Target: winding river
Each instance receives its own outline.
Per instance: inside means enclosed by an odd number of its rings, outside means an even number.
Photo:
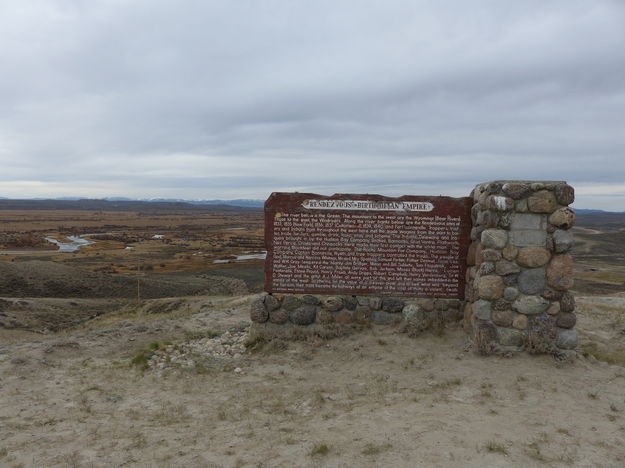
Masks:
[[[56,245],[59,248],[55,251],[43,250],[30,250],[8,251],[0,251],[0,255],[29,255],[34,254],[64,252],[69,253],[79,251],[81,247],[97,243],[95,241],[85,238],[87,237],[96,235],[98,234],[85,234],[80,236],[66,236],[72,242],[61,242],[52,237],[45,237],[46,241]]]
[[[237,255],[235,259],[226,259],[214,260],[213,263],[231,263],[248,260],[255,259],[265,259],[268,252],[264,251],[260,253],[245,252],[247,253],[243,255]]]

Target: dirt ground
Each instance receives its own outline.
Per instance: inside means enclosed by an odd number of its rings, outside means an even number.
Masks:
[[[247,351],[240,356],[210,359],[211,366],[185,368],[172,366],[161,371],[130,364],[151,343],[168,341],[180,345],[231,330],[243,332],[248,325],[249,301],[255,296],[205,297],[148,300],[138,313],[109,312],[67,332],[39,335],[16,330],[0,330],[0,465],[10,467],[70,466],[207,467],[530,467],[534,466],[625,467],[625,368],[581,356],[573,362],[558,363],[548,356],[481,357],[472,352],[460,327],[448,328],[441,337],[426,333],[413,340],[392,327],[374,326],[339,338],[270,343],[258,352]],[[622,314],[615,314],[625,306],[625,295],[607,299],[578,297],[582,347],[591,340],[624,344]]]

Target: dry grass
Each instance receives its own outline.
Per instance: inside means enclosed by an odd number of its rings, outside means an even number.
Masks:
[[[485,444],[485,446],[486,450],[490,453],[497,453],[505,455],[508,455],[508,450],[504,444],[494,441],[490,441]]]
[[[330,450],[329,446],[325,443],[317,443],[315,444],[314,444],[310,451],[309,455],[312,457],[319,456],[327,456],[330,451]]]
[[[191,212],[168,210],[139,212],[123,211],[53,210],[0,210],[0,222],[6,235],[31,235],[41,239],[48,235],[62,240],[67,235],[90,233],[108,233],[107,237],[93,239],[98,242],[70,255],[47,250],[33,256],[50,258],[58,262],[76,264],[85,269],[114,273],[135,273],[139,267],[142,273],[169,273],[220,268],[221,265],[212,264],[214,260],[238,254],[245,250],[263,249],[263,220],[262,211],[238,210],[227,212],[211,212],[208,207],[206,212]],[[23,256],[1,255],[0,261],[21,261]],[[165,239],[152,239],[155,234],[165,235]],[[244,230],[227,230],[233,227],[244,227]],[[125,250],[126,245],[132,245],[134,250]],[[41,247],[47,247],[45,240]]]
[[[585,357],[591,356],[599,361],[621,366],[625,367],[625,349],[614,343],[605,344],[601,345],[596,342],[585,342],[580,347],[583,354]]]
[[[274,327],[263,324],[255,324],[250,330],[249,336],[244,344],[247,349],[255,353],[262,352],[266,354],[281,351],[287,348],[289,342],[306,342],[317,346],[329,340],[352,335],[355,331],[355,327],[350,325],[344,325],[334,323],[323,325],[313,325],[305,327],[297,326],[282,326]],[[378,340],[378,345],[386,344],[385,340]]]
[[[367,456],[374,456],[378,455],[383,452],[392,448],[392,444],[388,443],[379,444],[367,443],[361,453]]]

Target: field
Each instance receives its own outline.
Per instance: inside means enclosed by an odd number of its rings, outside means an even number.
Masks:
[[[581,215],[576,229],[576,293],[580,344],[578,360],[559,363],[549,356],[480,357],[473,352],[460,326],[451,326],[439,333],[411,338],[392,326],[322,328],[307,334],[291,331],[268,336],[249,329],[249,304],[262,289],[262,260],[227,263],[212,262],[262,250],[262,214],[260,210],[170,207],[161,205],[156,209],[135,205],[132,210],[64,209],[51,205],[44,210],[0,209],[4,239],[100,233],[95,244],[74,253],[39,252],[0,256],[0,380],[4,397],[0,406],[0,466],[283,467],[299,466],[366,467],[426,467],[539,466],[621,467],[625,465],[625,298],[625,224],[614,218],[601,220],[610,228],[602,230],[596,219]],[[11,250],[41,250],[35,238],[31,246],[4,245]]]
[[[128,273],[140,269],[144,273],[163,273],[195,271],[215,268],[214,260],[232,258],[247,251],[258,252],[263,251],[262,210],[226,207],[195,207],[191,205],[184,207],[144,203],[142,210],[61,210],[57,209],[41,210],[4,210],[0,200],[0,222],[2,229],[0,236],[0,250],[25,251],[33,253],[0,257],[4,262],[28,259],[48,260],[93,271],[103,271],[109,273]],[[44,237],[52,237],[63,240],[69,236],[96,234],[86,237],[97,242],[70,255],[54,252],[55,246],[46,241]]]

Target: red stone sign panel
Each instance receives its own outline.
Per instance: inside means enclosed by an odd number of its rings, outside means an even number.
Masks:
[[[315,194],[289,193],[273,193],[265,203],[265,240],[267,251],[265,266],[265,290],[270,293],[346,294],[355,295],[382,295],[451,298],[464,298],[464,290],[467,252],[470,241],[472,198],[407,196],[392,198],[375,195],[335,195],[328,197]]]

